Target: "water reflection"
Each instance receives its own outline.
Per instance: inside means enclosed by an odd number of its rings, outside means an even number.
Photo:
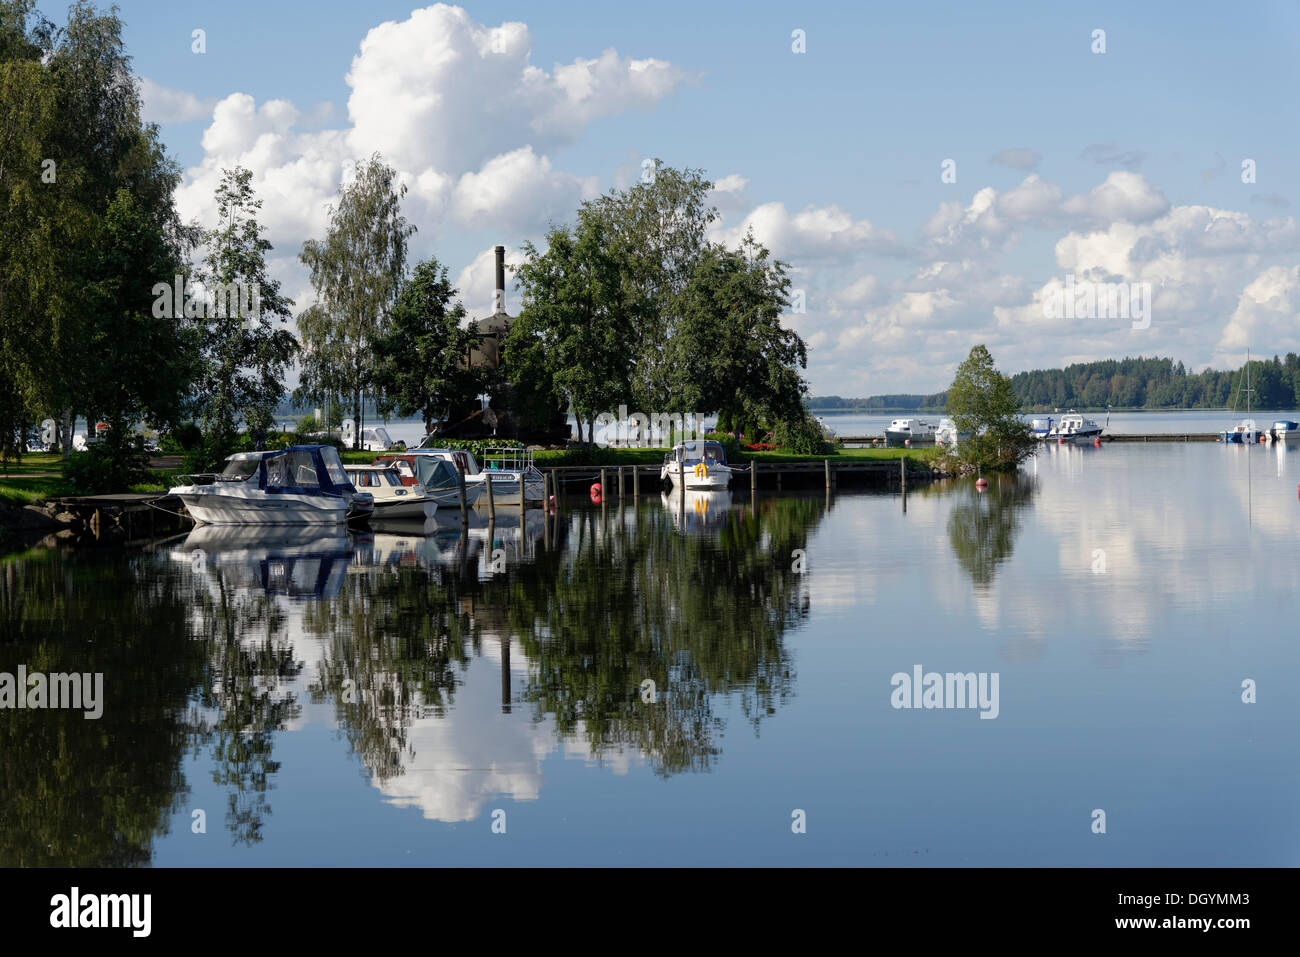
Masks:
[[[989,479],[988,488],[982,491],[975,486],[974,480],[936,484],[934,493],[949,496],[953,501],[947,518],[947,534],[955,557],[977,588],[987,589],[993,581],[999,566],[1010,558],[1021,529],[1023,513],[1032,503],[1036,484],[1032,477],[1019,473],[1012,475],[996,475]]]

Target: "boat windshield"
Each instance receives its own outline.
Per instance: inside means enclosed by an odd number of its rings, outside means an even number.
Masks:
[[[330,482],[336,486],[346,487],[349,483],[341,458],[337,449],[331,446],[322,446],[320,451]]]
[[[704,443],[688,442],[680,446],[678,454],[679,460],[688,465],[703,463],[714,464],[726,464],[725,449],[719,444],[711,442]]]
[[[258,457],[250,457],[231,460],[227,462],[219,477],[224,481],[244,481],[256,475],[260,461]]]

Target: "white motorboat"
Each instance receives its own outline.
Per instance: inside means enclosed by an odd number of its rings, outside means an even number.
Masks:
[[[1258,442],[1261,434],[1253,417],[1242,420],[1235,428],[1222,431],[1220,435],[1222,442],[1233,444],[1253,444]]]
[[[405,485],[396,465],[348,465],[344,468],[355,489],[374,496],[373,513],[375,519],[426,519],[434,517],[439,503],[427,495],[422,484]]]
[[[1300,423],[1290,420],[1279,420],[1274,422],[1267,434],[1270,441],[1275,444],[1292,445],[1300,443]]]
[[[885,437],[887,442],[911,443],[911,445],[932,444],[936,442],[937,426],[920,419],[912,418],[901,418],[893,420],[885,430]]]
[[[959,442],[968,439],[971,435],[970,431],[959,432],[953,418],[942,418],[935,432],[935,440],[936,444],[955,448]]]
[[[220,525],[329,525],[346,522],[358,496],[349,481],[338,452],[333,446],[303,445],[276,451],[238,453],[228,457],[223,473],[181,476],[190,482],[169,489],[169,494],[177,497],[197,523]]]
[[[677,444],[665,457],[661,470],[661,481],[675,483],[681,481],[687,490],[720,490],[728,487],[734,469],[727,465],[725,448],[719,442],[707,440],[691,440]]]
[[[1094,421],[1074,412],[1062,416],[1059,422],[1048,433],[1048,440],[1069,441],[1083,439],[1097,439],[1103,434],[1103,428]]]
[[[1037,439],[1044,440],[1048,438],[1052,431],[1054,426],[1054,419],[1050,416],[1046,418],[1035,418],[1031,420],[1030,427],[1032,435]]]
[[[405,452],[399,452],[377,457],[374,464],[378,466],[389,465],[396,468],[403,485],[409,487],[417,485],[422,487],[426,496],[442,508],[459,508],[459,486],[456,467],[442,458]],[[467,508],[474,506],[485,489],[483,485],[466,483],[465,492]]]
[[[529,450],[511,447],[486,449],[487,467],[481,469],[473,454],[467,450],[418,448],[395,454],[394,458],[412,458],[426,456],[442,459],[463,472],[467,489],[471,487],[483,487],[488,480],[492,482],[493,505],[519,505],[521,490],[527,503],[541,504],[544,496],[544,481],[541,473],[533,464],[533,453]],[[487,494],[485,488],[476,498],[475,505],[487,506]]]

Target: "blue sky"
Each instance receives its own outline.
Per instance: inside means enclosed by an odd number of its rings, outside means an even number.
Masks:
[[[1005,371],[1128,354],[1170,354],[1196,367],[1300,348],[1300,274],[1294,219],[1300,12],[1296,4],[1008,4],[690,3],[476,3],[425,10],[408,3],[124,3],[119,6],[149,115],[159,120],[167,147],[188,172],[181,210],[203,223],[220,168],[238,161],[253,169],[276,250],[275,270],[301,309],[311,298],[296,252],[317,231],[347,161],[379,148],[413,185],[405,210],[420,229],[412,251],[446,262],[474,313],[490,303],[489,247],[539,239],[548,221],[568,219],[580,198],[632,181],[646,156],[701,169],[720,182],[718,239],[734,242],[748,226],[792,267],[808,311],[788,320],[811,345],[808,375],[815,393],[853,395],[941,390],[972,344],[986,341]],[[1043,291],[1069,274],[1078,282],[1153,284],[1150,323],[1045,317]],[[195,28],[206,30],[206,54],[190,52]],[[956,183],[939,178],[944,159],[956,161]],[[806,53],[791,52],[794,29],[806,33]],[[1105,29],[1106,53],[1092,53],[1095,29]],[[1242,182],[1242,161],[1254,161],[1255,183]],[[46,3],[44,12],[61,21],[64,7]]]

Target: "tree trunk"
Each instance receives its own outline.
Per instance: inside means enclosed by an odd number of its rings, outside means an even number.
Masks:
[[[75,424],[75,417],[71,411],[64,409],[60,415],[61,419],[59,433],[59,439],[61,458],[66,461],[71,454],[74,428]]]
[[[355,388],[353,392],[353,401],[354,413],[353,417],[354,427],[354,437],[353,450],[359,450],[361,437],[361,394],[359,388]]]

